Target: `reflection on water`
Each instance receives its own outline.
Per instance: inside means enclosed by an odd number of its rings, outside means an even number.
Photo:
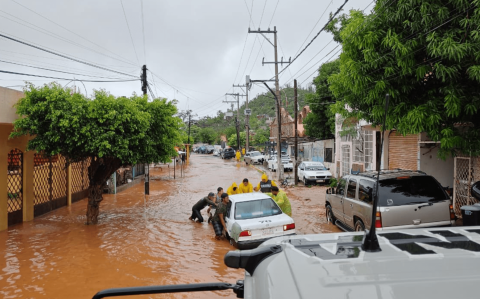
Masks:
[[[227,188],[235,180],[238,184],[246,176],[256,185],[262,176],[255,168],[230,160],[226,161],[212,156],[194,155],[190,166],[186,169],[185,178],[175,180],[157,179],[150,182],[150,195],[144,199],[143,183],[116,195],[105,195],[101,208],[98,226],[84,226],[86,201],[81,201],[38,218],[31,222],[20,224],[0,233],[0,294],[2,298],[90,298],[99,290],[107,288],[149,285],[174,284],[222,281],[232,283],[243,277],[243,271],[226,267],[223,262],[224,253],[234,249],[225,241],[215,241],[212,227],[206,223],[198,224],[188,220],[192,205],[202,197],[220,186]],[[317,233],[339,230],[326,223],[323,205],[315,198],[325,190],[318,188],[296,188],[289,191],[298,233]],[[236,297],[231,291],[218,292],[145,296],[137,298],[199,298]],[[168,176],[168,167],[152,170],[151,175],[156,177]]]

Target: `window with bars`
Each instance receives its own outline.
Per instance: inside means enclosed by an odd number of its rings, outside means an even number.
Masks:
[[[343,146],[342,149],[342,176],[344,176],[350,174],[350,146]]]
[[[364,148],[365,170],[373,170],[373,141],[374,131],[370,131],[366,130],[364,134]]]
[[[363,163],[364,161],[364,131],[360,131],[359,134],[359,136],[357,138],[353,140],[353,161]]]

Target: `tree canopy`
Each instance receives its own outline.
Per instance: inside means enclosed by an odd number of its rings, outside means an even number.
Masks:
[[[413,134],[425,132],[435,141],[441,141],[441,155],[458,151],[478,155],[480,151],[479,125],[478,110],[480,103],[480,1],[453,0],[449,1],[439,0],[426,1],[408,0],[391,1],[387,0],[378,0],[372,14],[367,16],[358,11],[352,10],[348,16],[344,16],[329,28],[343,47],[343,52],[340,57],[340,72],[329,77],[330,88],[337,100],[334,111],[368,121],[376,125],[380,124],[384,114],[385,94],[390,94],[390,103],[387,115],[387,129],[394,129],[403,134]]]
[[[28,142],[28,149],[51,155],[61,154],[70,162],[77,161],[90,157],[89,177],[90,181],[89,194],[89,210],[92,214],[87,213],[87,223],[97,223],[98,205],[102,199],[103,187],[108,179],[121,165],[141,163],[166,162],[177,153],[173,147],[181,141],[179,130],[181,120],[174,116],[177,111],[175,104],[164,99],[155,99],[149,102],[146,96],[116,97],[104,91],[95,91],[93,99],[87,98],[82,95],[63,88],[55,83],[39,87],[29,84],[25,89],[25,96],[17,104],[17,113],[20,117],[14,123],[14,130],[10,137],[29,135],[33,138]],[[95,211],[90,211],[92,206]]]
[[[314,137],[321,139],[328,139],[333,138],[335,131],[335,115],[330,108],[331,104],[336,101],[336,100],[329,88],[328,81],[329,76],[339,72],[340,60],[334,60],[336,61],[325,63],[319,68],[318,75],[313,82],[316,87],[316,92],[311,94],[306,94],[306,101],[312,112],[307,115],[303,122],[305,126],[307,136]]]

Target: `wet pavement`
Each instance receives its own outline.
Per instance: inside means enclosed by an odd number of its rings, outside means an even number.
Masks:
[[[85,226],[86,200],[80,201],[69,207],[62,208],[28,222],[10,227],[8,231],[0,232],[0,297],[5,298],[90,298],[101,289],[119,287],[210,282],[224,282],[233,283],[244,276],[242,270],[227,268],[223,262],[224,253],[234,249],[226,240],[216,242],[211,224],[188,221],[192,205],[202,197],[222,186],[225,190],[235,181],[238,185],[246,176],[255,186],[260,181],[261,173],[258,168],[208,155],[193,155],[183,174],[177,166],[175,181],[172,167],[163,166],[151,169],[150,195],[145,197],[143,183],[115,195],[105,195],[100,207],[99,225]],[[325,187],[317,186],[309,188],[300,186],[287,188],[298,234],[338,232],[338,228],[326,223],[324,204]],[[217,298],[221,297],[236,298],[232,291],[142,296],[124,298]]]

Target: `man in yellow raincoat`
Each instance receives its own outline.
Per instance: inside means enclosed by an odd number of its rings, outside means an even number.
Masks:
[[[267,175],[264,173],[261,178],[261,182],[254,188],[255,191],[259,191],[259,189],[262,193],[271,192],[273,186],[277,186],[275,182],[271,180],[269,180]]]
[[[278,205],[282,211],[284,213],[291,217],[292,216],[291,205],[289,200],[285,192],[284,191],[280,191],[278,187],[274,186],[272,188],[272,192],[270,193],[264,193],[267,195],[271,197]]]
[[[242,148],[242,156],[246,155],[245,154],[245,148]]]
[[[241,183],[239,187],[240,193],[252,193],[253,191],[253,187],[251,183],[249,182],[247,178],[244,178],[242,183]]]
[[[237,150],[236,155],[236,160],[239,161],[240,161],[241,155],[239,150]]]
[[[234,182],[227,190],[227,194],[230,195],[239,194],[241,193],[236,183]]]

